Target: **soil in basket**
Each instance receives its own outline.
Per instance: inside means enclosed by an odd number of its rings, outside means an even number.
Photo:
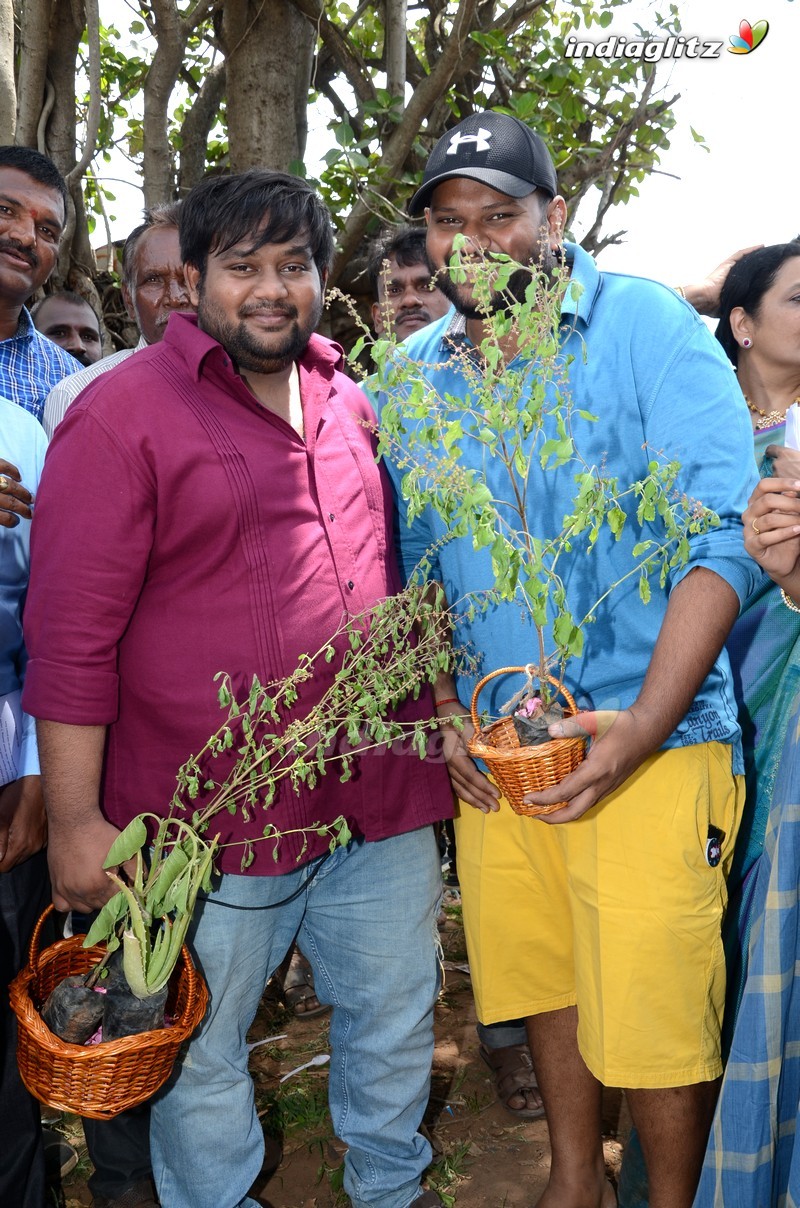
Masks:
[[[112,956],[101,977],[94,986],[87,986],[86,981],[92,975],[69,975],[53,989],[42,1009],[42,1018],[52,1032],[66,1042],[77,1044],[85,1044],[102,1023],[102,1041],[110,1041],[164,1027],[165,1009],[168,990],[166,986],[157,994],[144,999],[137,998],[129,988],[122,967],[121,951]]]

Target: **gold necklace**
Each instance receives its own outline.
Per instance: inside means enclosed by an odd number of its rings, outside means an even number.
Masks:
[[[758,407],[750,401],[747,395],[743,396],[750,411],[762,418],[754,425],[756,431],[772,427],[785,422],[786,416],[785,412],[775,409],[769,412],[767,412]],[[800,395],[792,401],[800,405]]]

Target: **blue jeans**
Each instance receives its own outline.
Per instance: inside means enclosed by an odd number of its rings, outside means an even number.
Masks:
[[[528,1045],[528,1039],[524,1019],[517,1019],[489,1025],[478,1022],[476,1028],[479,1041],[489,1050],[493,1050],[523,1044]]]
[[[264,1150],[263,1133],[256,1113],[245,1040],[269,976],[277,968],[295,937],[312,965],[317,998],[331,1005],[329,1099],[334,1131],[348,1146],[343,1184],[355,1208],[407,1208],[419,1193],[419,1179],[431,1159],[430,1146],[417,1131],[428,1099],[433,1046],[433,1009],[439,986],[436,912],[442,888],[439,855],[431,827],[374,843],[355,841],[324,859],[312,880],[307,879],[320,860],[278,877],[223,876],[218,889],[197,907],[190,943],[210,990],[209,1012],[165,1090],[152,1102],[151,1157],[160,1200],[168,1208],[258,1208],[248,1191],[260,1171]],[[301,884],[306,886],[293,901],[286,900]]]

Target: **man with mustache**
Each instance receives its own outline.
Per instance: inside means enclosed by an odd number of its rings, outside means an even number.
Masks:
[[[399,342],[445,314],[450,305],[433,280],[425,248],[425,228],[406,226],[381,234],[371,249],[367,265],[367,274],[375,299],[372,308],[373,326],[377,335],[391,335]]]
[[[73,291],[64,290],[44,296],[31,310],[31,317],[37,330],[70,353],[85,367],[98,362],[102,356],[102,338],[98,316],[88,301]]]
[[[185,282],[178,232],[179,201],[149,208],[144,212],[144,221],[130,233],[123,248],[121,280],[122,296],[129,315],[139,326],[140,338],[135,348],[122,350],[58,383],[46,398],[42,423],[50,438],[70,405],[87,385],[137,352],[162,340],[170,315],[175,311],[192,309]]]
[[[41,421],[45,399],[50,389],[64,377],[75,372],[78,364],[70,354],[36,331],[25,304],[48,279],[56,267],[58,247],[65,221],[67,193],[63,179],[52,161],[29,147],[0,146],[0,394],[26,409]]]
[[[214,675],[227,670],[240,698],[257,675],[264,684],[292,673],[302,655],[323,648],[346,617],[361,614],[400,587],[393,546],[391,486],[375,459],[374,414],[361,391],[341,371],[341,349],[315,333],[333,249],[331,217],[308,183],[282,173],[255,170],[202,181],[182,203],[180,234],[186,281],[197,315],[172,314],[163,339],[92,383],[70,409],[53,437],[36,505],[26,631],[30,658],[24,706],[38,718],[54,900],[61,909],[95,910],[112,895],[101,865],[119,829],[144,809],[163,814],[170,806],[177,769],[221,724]],[[214,1004],[168,1086],[152,1103],[151,1149],[159,1199],[170,1208],[257,1208],[251,1189],[261,1167],[264,1141],[248,1070],[247,1036],[266,982],[297,934],[314,970],[318,997],[332,1006],[329,1096],[334,1127],[347,1146],[343,1186],[357,1208],[429,1208],[440,1200],[419,1186],[431,1149],[418,1130],[428,1095],[438,974],[435,917],[442,881],[432,823],[453,811],[445,769],[393,751],[361,753],[346,785],[332,772],[316,789],[279,787],[266,819],[282,830],[347,818],[355,838],[330,854],[327,836],[285,836],[279,844],[253,842],[254,861],[243,871],[241,843],[262,837],[265,817],[220,816],[222,878],[196,909],[191,941]],[[71,517],[82,538],[69,546],[59,536],[59,501],[78,480]],[[303,710],[319,702],[339,657],[301,686]],[[433,702],[425,692],[393,712],[404,721],[429,717]]]
[[[512,318],[505,295],[478,288],[482,265],[500,256],[517,263],[509,291],[522,298],[536,266],[548,275],[561,264],[580,288],[563,293],[558,335],[573,405],[598,417],[595,424],[573,416],[575,443],[584,463],[625,484],[643,479],[653,450],[682,463],[677,489],[716,511],[720,524],[688,539],[688,563],[654,586],[645,608],[635,582],[624,582],[643,530],[633,507],[617,539],[606,531],[589,555],[559,565],[575,616],[583,617],[611,582],[618,586],[586,627],[583,655],[568,664],[565,683],[586,712],[550,727],[551,736],[590,735],[593,740],[586,760],[557,786],[525,798],[538,805],[568,803],[542,821],[516,815],[465,745],[473,730],[468,707],[478,676],[472,667],[435,685],[440,717],[464,719],[445,747],[453,787],[461,801],[456,830],[465,926],[479,1017],[486,1023],[516,1015],[526,1018],[531,1050],[551,1134],[550,1180],[537,1208],[611,1208],[617,1198],[605,1178],[601,1133],[602,1086],[624,1087],[648,1167],[651,1208],[691,1208],[721,1073],[720,1020],[726,983],[720,928],[726,900],[725,879],[743,802],[741,739],[724,640],[756,577],[743,549],[741,513],[755,476],[749,420],[727,362],[695,312],[666,286],[600,271],[584,249],[565,240],[566,208],[548,149],[536,132],[509,115],[485,111],[466,118],[436,143],[409,212],[427,216],[427,254],[457,312],[413,336],[403,346],[422,388],[441,399],[475,398],[471,374],[487,332],[487,308]],[[468,534],[449,540],[445,521],[430,507],[405,524],[406,505],[399,491],[401,554],[409,571],[431,550],[432,571],[453,604],[493,586],[491,554]],[[517,601],[494,601],[489,609],[462,610],[454,625],[454,642],[480,656],[480,674],[532,661],[536,648],[533,623]],[[564,516],[574,512],[575,463],[542,471],[533,434],[521,453],[529,472],[524,503],[532,532],[546,540],[558,534]],[[459,441],[464,472],[484,474],[494,500],[507,498],[508,476],[478,445]],[[512,322],[499,342],[504,363],[535,391],[536,371]],[[519,684],[501,680],[481,705],[495,715]],[[464,244],[463,268],[448,273],[457,235]],[[449,413],[467,429],[474,421],[467,402]]]

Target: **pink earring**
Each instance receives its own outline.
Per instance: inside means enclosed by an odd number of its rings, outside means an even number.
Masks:
[[[742,341],[742,348],[749,349],[752,345],[752,340],[748,337],[744,337]]]

